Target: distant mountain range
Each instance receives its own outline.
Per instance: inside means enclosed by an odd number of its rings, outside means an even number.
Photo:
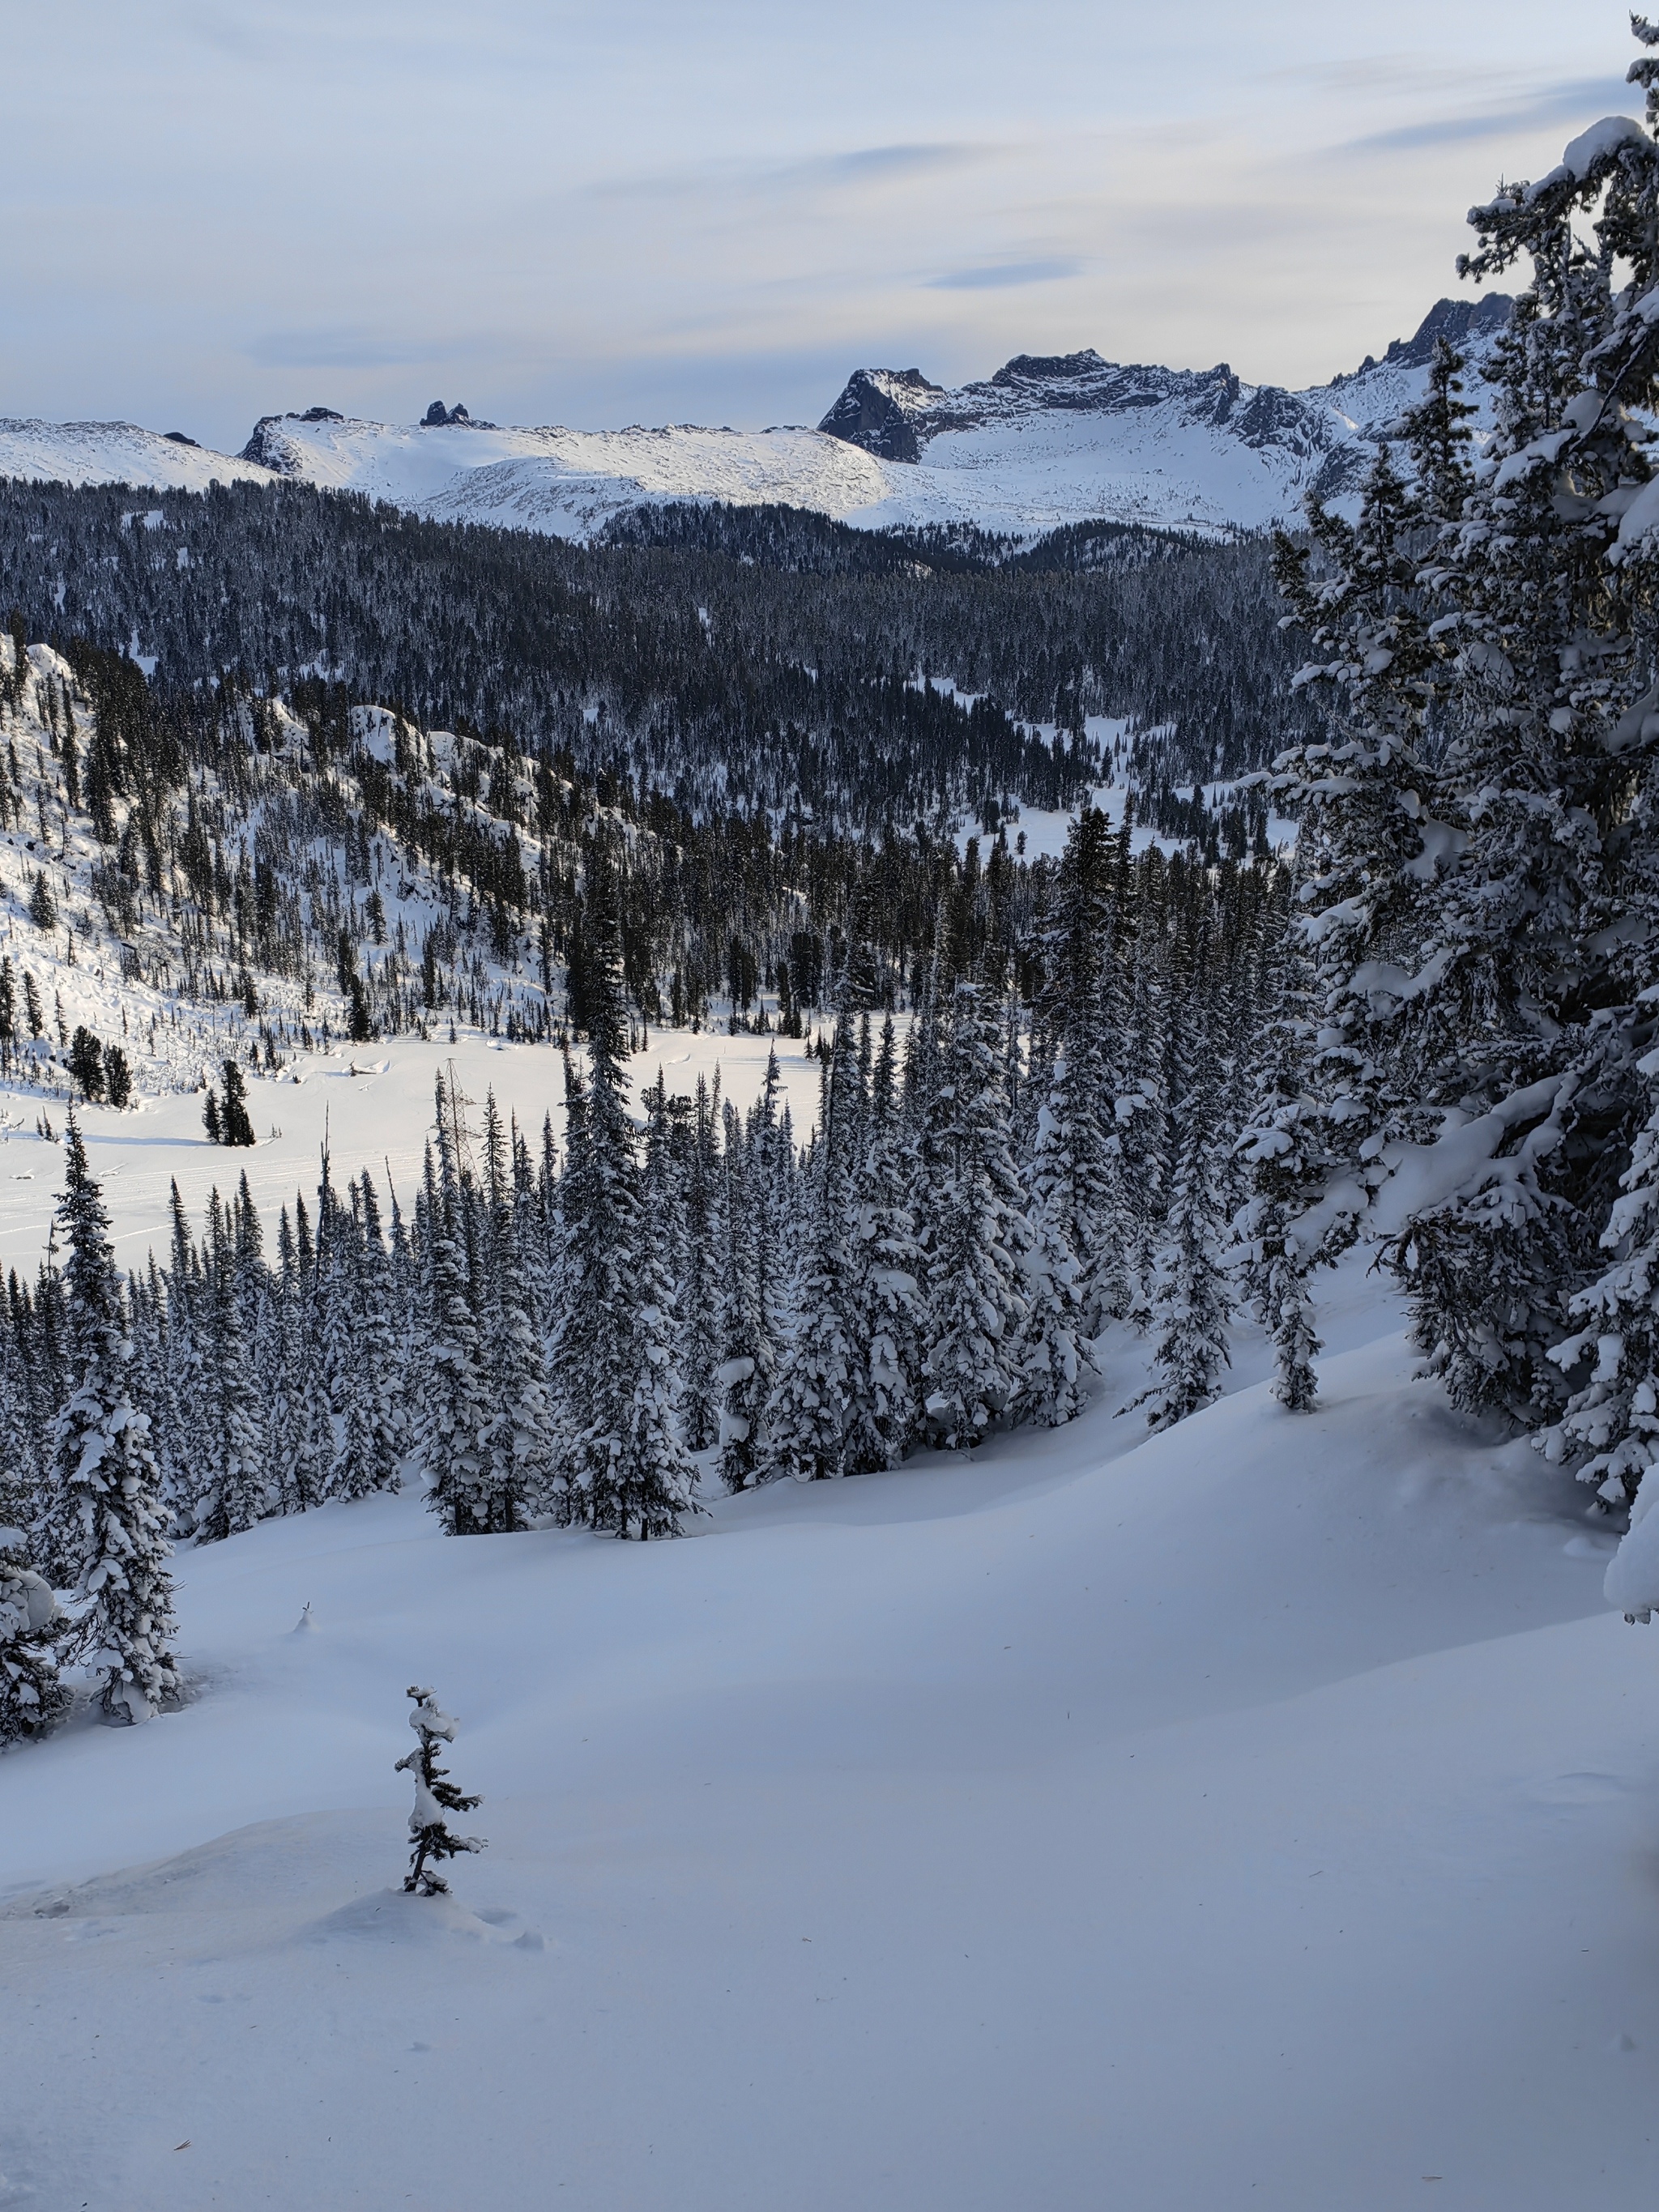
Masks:
[[[1021,537],[1096,519],[1207,531],[1258,528],[1297,516],[1310,494],[1326,501],[1352,498],[1381,432],[1420,395],[1434,339],[1444,334],[1469,356],[1468,398],[1485,400],[1479,369],[1507,319],[1510,301],[1491,294],[1475,301],[1440,301],[1413,336],[1330,384],[1300,392],[1245,383],[1226,363],[1202,372],[1112,363],[1091,349],[1065,356],[1018,356],[987,380],[951,391],[911,370],[857,369],[817,429],[787,426],[752,433],[684,425],[599,432],[501,427],[472,419],[465,405],[434,402],[421,422],[401,427],[353,419],[322,406],[262,418],[239,456],[213,453],[178,431],[157,433],[125,423],[56,423],[0,418],[0,477],[203,489],[211,482],[295,480],[362,493],[429,516],[588,539],[627,508],[687,500],[794,506],[866,527],[966,524]]]

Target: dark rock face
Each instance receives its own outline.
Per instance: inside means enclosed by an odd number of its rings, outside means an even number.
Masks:
[[[1206,372],[1175,371],[1152,366],[1125,366],[1107,362],[1091,348],[1066,356],[1016,356],[988,379],[951,392],[932,384],[916,371],[857,371],[819,428],[884,459],[915,462],[933,438],[1030,415],[1062,410],[1116,415],[1175,402],[1192,418],[1225,424],[1238,404],[1243,387],[1225,362]],[[1267,443],[1275,440],[1260,419],[1256,433]]]
[[[185,447],[199,449],[199,442],[181,431],[175,430],[162,434],[167,441]]]
[[[288,474],[293,473],[291,463],[276,435],[276,428],[284,418],[279,414],[259,418],[240,457],[246,460]]]
[[[1391,341],[1383,357],[1383,364],[1425,368],[1431,361],[1436,342],[1443,337],[1455,348],[1494,335],[1507,325],[1513,305],[1511,295],[1491,294],[1477,298],[1443,299],[1435,304],[1411,339]],[[1368,355],[1353,375],[1363,374],[1378,366],[1376,357]],[[1334,386],[1351,380],[1350,375],[1340,375],[1332,380]]]
[[[447,410],[441,398],[432,402],[422,420],[422,427],[444,427],[455,424],[469,424],[471,419],[465,404],[459,403]]]
[[[1392,341],[1385,356],[1386,361],[1426,367],[1437,340],[1443,337],[1455,346],[1464,344],[1471,339],[1492,335],[1507,325],[1514,301],[1510,295],[1491,294],[1474,299],[1442,299],[1432,307],[1410,341]]]
[[[1255,448],[1273,446],[1304,453],[1313,449],[1318,440],[1315,416],[1307,402],[1279,388],[1264,386],[1257,389],[1235,420],[1233,427],[1244,443]]]
[[[916,463],[920,458],[920,444],[910,415],[896,392],[913,393],[920,399],[942,390],[913,369],[875,374],[855,370],[836,402],[817,427],[821,431],[859,447],[878,458],[896,462]]]
[[[346,418],[338,411],[318,404],[300,413],[274,414],[260,418],[240,457],[283,474],[295,474],[295,466],[280,437],[279,425],[289,420],[308,422],[343,422]]]
[[[1087,349],[1063,356],[1036,356],[1023,355],[1013,357],[988,380],[994,386],[1084,377],[1103,369],[1108,366],[1093,349]]]
[[[1346,489],[1360,465],[1345,447],[1346,440],[1322,395],[1266,386],[1248,387],[1225,362],[1205,372],[1115,363],[1085,348],[1063,356],[1017,355],[986,380],[949,391],[933,384],[915,369],[856,371],[818,428],[884,459],[916,463],[934,438],[1063,410],[1116,416],[1147,409],[1169,408],[1176,420],[1223,428],[1248,448],[1279,451],[1319,470],[1325,496]],[[1506,295],[1437,301],[1412,338],[1389,344],[1384,364],[1409,368],[1426,367],[1441,337],[1461,347],[1481,345],[1506,324],[1513,304]],[[1379,366],[1370,357],[1358,371],[1332,380],[1331,392]]]

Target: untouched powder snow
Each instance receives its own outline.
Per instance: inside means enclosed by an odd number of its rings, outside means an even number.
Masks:
[[[1114,1339],[1095,1405],[1071,1428],[848,1482],[720,1499],[684,1542],[627,1546],[570,1533],[447,1540],[413,1495],[328,1508],[178,1556],[182,1651],[198,1694],[186,1709],[129,1733],[85,1725],[0,1759],[0,2202],[51,2212],[356,2206],[624,2212],[1229,2210],[1386,2212],[1419,2203],[1492,2212],[1651,2203],[1659,2068],[1659,1639],[1605,1612],[1600,1586],[1611,1541],[1583,1520],[1577,1485],[1452,1414],[1413,1370],[1395,1316],[1357,1267],[1326,1281],[1324,1408],[1297,1419],[1267,1397],[1260,1345],[1243,1342],[1235,1394],[1159,1437],[1116,1418],[1142,1354]],[[403,1897],[409,1682],[429,1682],[461,1727],[447,1763],[489,1848],[455,1864],[451,1899]]]
[[[226,1150],[206,1140],[202,1091],[179,1091],[144,1099],[140,1114],[86,1104],[76,1107],[93,1174],[102,1184],[119,1266],[141,1268],[150,1248],[163,1260],[168,1239],[169,1182],[174,1179],[198,1230],[212,1188],[228,1197],[244,1172],[269,1237],[282,1204],[292,1208],[296,1188],[313,1204],[320,1148],[327,1136],[338,1171],[372,1170],[384,1198],[387,1173],[406,1211],[418,1187],[436,1077],[454,1068],[478,1127],[486,1092],[493,1089],[504,1120],[515,1115],[534,1152],[545,1115],[551,1113],[557,1141],[563,1142],[563,1062],[554,1047],[495,1042],[472,1030],[453,1044],[406,1036],[295,1056],[278,1077],[246,1072],[247,1103],[258,1141],[252,1150]],[[629,1064],[635,1091],[653,1085],[660,1069],[669,1092],[692,1095],[701,1076],[744,1113],[762,1090],[769,1051],[776,1048],[782,1094],[802,1140],[817,1118],[821,1067],[799,1039],[663,1030]],[[46,1101],[54,1140],[36,1133],[40,1097],[0,1085],[0,1266],[31,1277],[46,1249],[53,1194],[62,1186],[64,1100]]]
[[[205,490],[210,483],[244,481],[268,483],[276,481],[274,472],[265,467],[126,423],[92,422],[67,423],[0,417],[0,475],[80,485],[123,482],[137,488]]]

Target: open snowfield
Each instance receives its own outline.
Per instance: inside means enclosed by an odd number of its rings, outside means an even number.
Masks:
[[[1073,1427],[847,1483],[721,1499],[681,1543],[629,1547],[570,1532],[447,1540],[412,1494],[325,1509],[177,1557],[184,1657],[198,1694],[185,1710],[127,1733],[82,1723],[0,1762],[0,2204],[49,2212],[360,2206],[658,2212],[1045,2208],[1377,2212],[1421,2203],[1487,2212],[1650,2204],[1659,2176],[1659,1641],[1607,1612],[1600,1585],[1611,1539],[1586,1523],[1577,1487],[1455,1417],[1412,1370],[1393,1310],[1356,1267],[1327,1282],[1324,1410],[1296,1420],[1268,1400],[1247,1341],[1230,1398],[1158,1439],[1114,1415],[1140,1356],[1115,1345],[1093,1409]],[[451,1763],[490,1848],[457,1864],[452,1902],[403,1897],[406,1685],[430,1682],[464,1725]],[[303,1173],[325,1094],[341,1164],[419,1127],[394,1106],[407,1047],[382,1078],[311,1080],[283,1091],[283,1176]],[[483,1053],[463,1070],[525,1111],[553,1054]],[[114,1180],[119,1228],[151,1202]]]
[[[277,1077],[247,1075],[248,1108],[260,1141],[252,1151],[224,1151],[206,1140],[201,1092],[175,1092],[145,1099],[137,1114],[93,1105],[78,1108],[92,1170],[104,1189],[117,1261],[124,1269],[142,1268],[150,1248],[163,1260],[169,1233],[169,1185],[174,1178],[197,1229],[213,1187],[228,1197],[243,1172],[269,1231],[298,1188],[313,1202],[321,1146],[328,1140],[337,1180],[370,1168],[383,1190],[388,1170],[401,1204],[412,1205],[432,1115],[434,1079],[454,1065],[477,1127],[487,1091],[493,1090],[504,1120],[515,1115],[534,1152],[548,1112],[562,1142],[562,1056],[552,1047],[495,1041],[472,1030],[454,1042],[405,1036],[295,1056]],[[802,1136],[817,1118],[820,1072],[804,1040],[661,1030],[629,1064],[636,1091],[653,1085],[660,1068],[670,1092],[692,1093],[701,1075],[744,1112],[763,1087],[769,1054],[776,1048],[783,1097]],[[54,1193],[61,1185],[62,1146],[35,1133],[41,1096],[0,1085],[0,1267],[30,1276],[47,1248]],[[62,1136],[64,1101],[44,1101],[56,1139]]]

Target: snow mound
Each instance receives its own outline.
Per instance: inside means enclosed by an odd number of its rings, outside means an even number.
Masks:
[[[213,483],[249,482],[268,483],[277,480],[270,469],[129,423],[88,422],[56,423],[36,419],[0,418],[0,476],[72,484],[126,483],[137,488],[204,490]]]
[[[251,1903],[302,1900],[313,1895],[323,1863],[337,1861],[343,1844],[339,1815],[305,1814],[243,1826],[169,1857],[99,1875],[80,1883],[16,1895],[0,1907],[0,1919],[106,1920],[162,1914],[210,1914],[246,1909]],[[366,1844],[374,1824],[355,1839]]]
[[[341,1906],[313,1924],[306,1932],[306,1941],[327,1942],[341,1936],[366,1938],[393,1944],[428,1944],[454,1940],[481,1943],[504,1941],[500,1929],[450,1895],[416,1896],[397,1887],[373,1892]]]

